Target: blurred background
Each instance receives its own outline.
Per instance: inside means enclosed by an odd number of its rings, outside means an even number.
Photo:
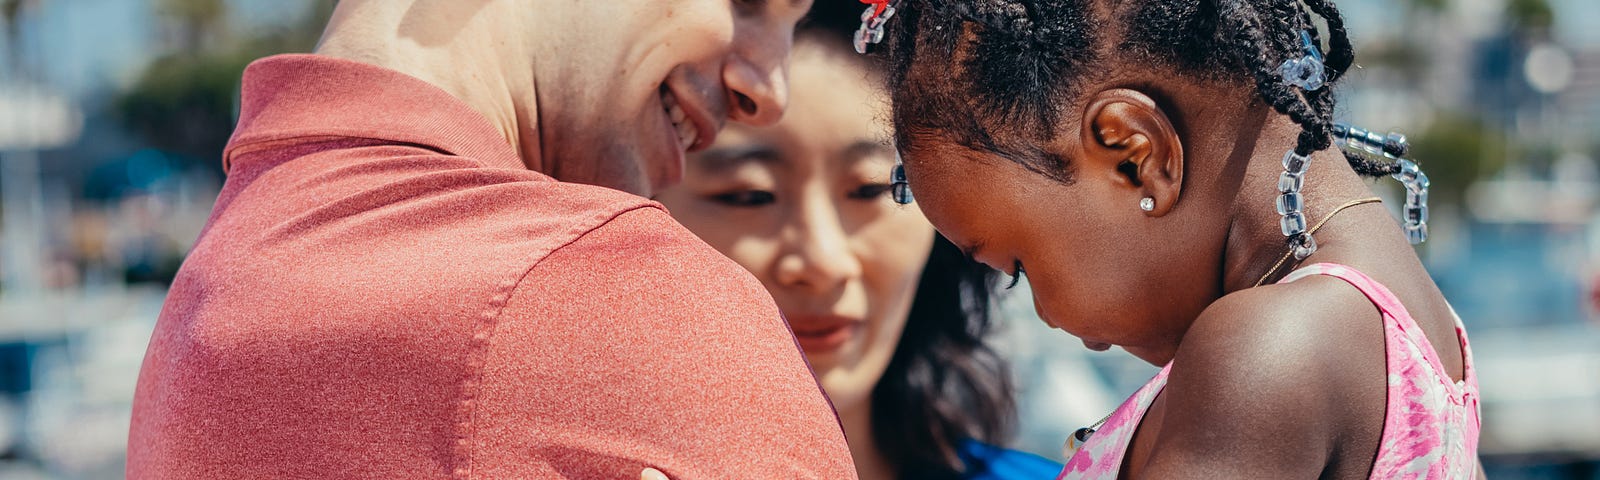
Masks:
[[[273,53],[310,51],[334,2],[330,0],[0,0],[0,274],[0,478],[121,478],[131,397],[146,344],[170,281],[209,213],[222,179],[219,153],[233,127],[239,74],[250,60]],[[1341,0],[1361,66],[1349,74],[1341,92],[1341,119],[1373,129],[1406,132],[1433,184],[1431,238],[1419,251],[1470,330],[1484,398],[1483,461],[1492,478],[1600,480],[1600,176],[1600,3],[1593,0]],[[1119,351],[1090,354],[1072,337],[1043,327],[1021,286],[1002,307],[1009,313],[1002,351],[1013,355],[1023,396],[1020,447],[1059,460],[1061,441],[1073,430],[1099,419],[1156,371]]]

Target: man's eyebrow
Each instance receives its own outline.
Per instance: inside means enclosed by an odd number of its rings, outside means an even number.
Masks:
[[[761,145],[750,145],[748,146],[720,147],[708,150],[697,156],[694,162],[698,168],[705,173],[713,174],[729,172],[749,163],[770,164],[782,163],[782,157],[776,149]]]

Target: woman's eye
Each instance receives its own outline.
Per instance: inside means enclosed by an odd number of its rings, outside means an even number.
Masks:
[[[710,197],[713,201],[728,206],[746,208],[763,206],[774,203],[776,199],[775,195],[771,192],[758,190],[746,190],[744,191],[731,192],[713,195]]]
[[[892,185],[886,184],[867,184],[859,187],[848,194],[849,198],[861,200],[873,200],[883,196],[890,191]]]

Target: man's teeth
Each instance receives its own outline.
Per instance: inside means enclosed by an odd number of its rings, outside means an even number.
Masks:
[[[673,95],[669,92],[663,92],[662,97],[663,104],[676,130],[680,143],[680,147],[686,150],[694,144],[698,137],[698,132],[693,122],[687,121],[686,114]]]
[[[698,133],[692,122],[679,122],[677,128],[681,146],[686,150],[692,146],[697,141]]]

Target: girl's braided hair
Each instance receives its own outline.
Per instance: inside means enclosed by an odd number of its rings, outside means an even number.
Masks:
[[[1072,181],[1070,163],[1027,142],[1002,141],[1009,137],[1046,141],[1081,81],[1112,48],[1142,64],[1164,66],[1175,73],[1205,79],[1250,79],[1263,102],[1302,126],[1294,151],[1304,157],[1331,146],[1334,102],[1332,87],[1353,64],[1354,54],[1341,14],[1330,0],[1125,0],[1109,6],[1092,0],[902,0],[889,28],[887,58],[897,139],[903,148],[918,136],[938,134],[974,150],[998,153],[1033,171],[1066,183]],[[1327,25],[1330,46],[1325,54],[1326,88],[1305,92],[1286,82],[1277,72],[1281,62],[1305,55],[1299,32],[1309,32],[1315,45],[1322,42],[1311,15],[1323,18]],[[1397,172],[1397,165],[1346,153],[1346,158],[1357,173],[1373,178]],[[1112,20],[1111,9],[1129,11]]]

